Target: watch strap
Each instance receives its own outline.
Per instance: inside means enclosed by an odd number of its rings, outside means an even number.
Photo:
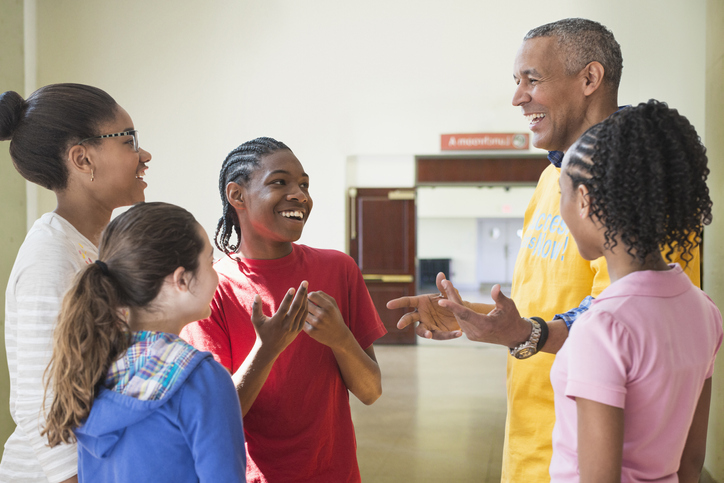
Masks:
[[[540,352],[545,345],[549,334],[549,329],[547,324],[545,320],[539,317],[531,317],[529,318],[539,323],[541,330],[541,334],[537,344],[536,352]]]

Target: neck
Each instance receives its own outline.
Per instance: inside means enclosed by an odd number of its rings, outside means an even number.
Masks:
[[[165,311],[161,310],[130,309],[128,317],[128,325],[132,332],[145,331],[152,331],[169,333],[179,335],[181,330],[189,322],[182,322],[177,319],[169,319],[165,317]]]
[[[641,263],[638,259],[633,257],[627,253],[620,242],[613,250],[608,250],[604,255],[606,259],[610,280],[613,283],[623,277],[633,272],[646,270],[661,271],[669,270],[670,268],[658,251],[650,255]]]
[[[112,210],[107,210],[91,200],[87,199],[81,199],[75,195],[73,191],[67,189],[62,192],[56,192],[57,206],[54,212],[65,219],[77,230],[97,247],[99,242],[101,232],[109,222],[112,214]]]
[[[606,119],[616,112],[619,108],[616,96],[609,96],[605,99],[593,99],[583,113],[580,124],[580,128],[569,141],[567,146],[559,151],[566,152],[575,141],[585,132],[590,128]]]
[[[252,243],[248,240],[242,237],[240,245],[236,253],[238,253],[241,257],[249,259],[268,260],[282,258],[292,253],[293,248],[292,243],[287,241],[281,242],[272,242],[266,241],[263,243]]]

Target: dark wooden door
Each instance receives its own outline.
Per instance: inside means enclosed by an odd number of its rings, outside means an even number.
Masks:
[[[393,310],[386,309],[386,302],[394,298],[415,294],[416,249],[415,236],[416,231],[415,190],[411,188],[400,189],[386,188],[350,188],[349,193],[349,239],[350,255],[354,258],[361,270],[372,299],[389,333],[376,342],[383,344],[416,344],[414,328],[410,326],[404,330],[397,329],[396,324],[399,319],[406,311],[401,309]]]

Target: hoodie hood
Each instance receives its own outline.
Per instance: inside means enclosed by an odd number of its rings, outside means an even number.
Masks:
[[[86,421],[74,431],[79,445],[95,457],[102,458],[110,453],[121,438],[128,427],[140,422],[169,402],[175,393],[182,387],[184,382],[199,364],[206,358],[212,358],[211,353],[201,352],[194,350],[192,354],[188,354],[185,363],[174,376],[173,385],[164,392],[162,398],[154,400],[146,400],[120,393],[102,386],[94,401],[90,414]],[[158,360],[152,361],[158,366]]]

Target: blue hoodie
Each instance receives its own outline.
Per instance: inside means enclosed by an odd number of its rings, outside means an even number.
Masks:
[[[101,387],[88,418],[75,432],[78,442],[78,458],[79,482],[177,482],[245,482],[246,458],[241,413],[238,397],[228,372],[212,358],[210,353],[196,351],[168,391],[158,400],[142,400]]]

